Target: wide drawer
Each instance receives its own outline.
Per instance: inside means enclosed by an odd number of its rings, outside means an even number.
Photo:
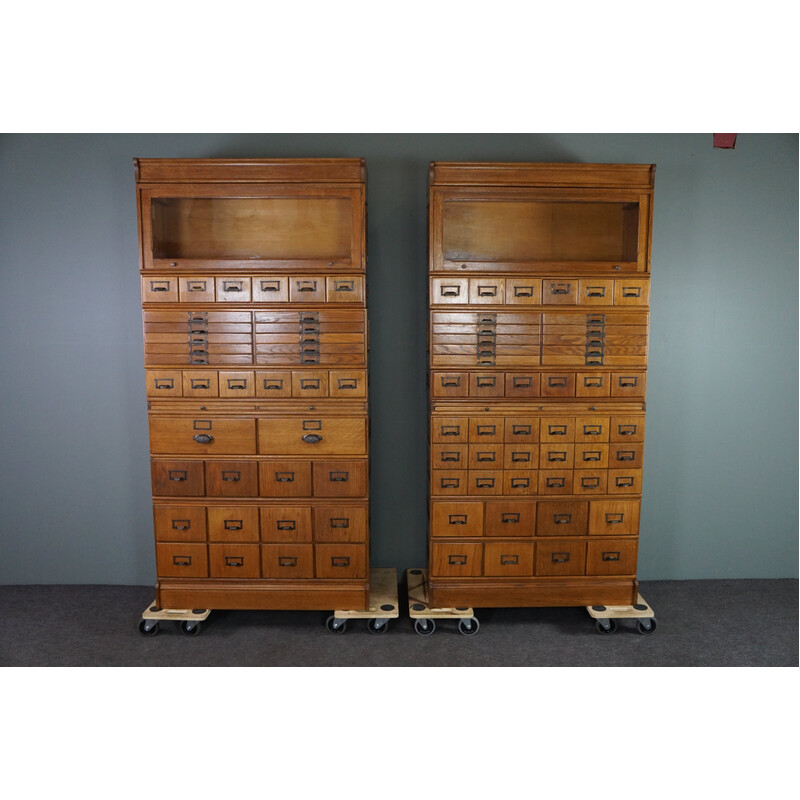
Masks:
[[[310,415],[308,418],[280,417],[258,420],[258,444],[260,453],[266,455],[300,455],[312,458],[319,455],[364,455],[367,451],[367,423],[365,418],[329,418]]]
[[[150,440],[151,452],[155,454],[217,455],[238,454],[242,455],[255,454],[255,419],[223,418],[196,418],[151,416],[149,421],[150,425]]]

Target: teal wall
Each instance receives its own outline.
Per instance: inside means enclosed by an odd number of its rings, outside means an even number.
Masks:
[[[7,135],[0,137],[0,465],[0,583],[152,584],[155,580],[139,298],[133,157],[362,157],[367,160],[372,448],[372,560],[374,566],[424,566],[426,558],[426,206],[428,162],[437,160],[657,163],[652,266],[651,347],[640,564],[640,579],[798,577],[798,137],[794,134],[740,134],[735,150],[714,150],[710,134],[619,134]]]

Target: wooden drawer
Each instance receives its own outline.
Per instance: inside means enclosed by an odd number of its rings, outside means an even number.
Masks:
[[[531,537],[535,534],[536,503],[532,501],[526,502],[511,502],[487,501],[485,505],[485,535],[496,537]]]
[[[469,422],[468,418],[464,417],[455,418],[435,416],[431,418],[431,438],[432,442],[439,443],[453,444],[458,443],[466,443],[468,440]]]
[[[639,533],[640,500],[592,500],[589,507],[589,522],[588,533],[596,535],[632,535]]]
[[[254,302],[265,303],[281,303],[288,302],[289,297],[288,286],[288,278],[285,276],[272,276],[268,277],[253,277],[252,282],[252,296]]]
[[[325,302],[325,278],[317,276],[293,276],[289,278],[289,299],[291,303],[321,303]]]
[[[500,577],[527,576],[533,576],[534,554],[534,546],[533,542],[511,541],[494,541],[483,544],[483,575]]]
[[[367,461],[315,461],[312,465],[313,493],[315,497],[361,497],[367,494]]]
[[[179,300],[183,303],[206,303],[215,301],[215,282],[213,277],[203,276],[183,276],[178,279],[179,287]]]
[[[502,373],[470,373],[469,378],[469,396],[476,398],[500,398],[504,396],[505,386],[504,377]]]
[[[505,372],[505,398],[534,398],[540,396],[540,377],[538,373],[517,373]]]
[[[505,300],[505,280],[502,278],[469,278],[469,302],[472,305],[489,304],[503,304]]]
[[[442,543],[434,542],[431,546],[431,573],[433,577],[479,577],[482,573],[482,567],[483,545],[479,543]]]
[[[464,398],[468,396],[469,390],[469,383],[468,374],[464,372],[431,372],[431,396],[435,398],[440,398],[457,397]]]
[[[430,301],[431,305],[454,304],[467,304],[469,301],[468,280],[465,278],[435,278],[431,280]]]
[[[472,496],[493,495],[499,495],[503,494],[503,470],[469,470],[468,477],[468,494]]]
[[[608,475],[608,494],[642,494],[642,469],[609,469],[607,473]]]
[[[141,289],[142,301],[146,303],[153,302],[178,302],[178,279],[174,276],[159,276],[157,277],[141,277]]]
[[[591,443],[595,444],[609,441],[609,417],[577,417],[575,421],[575,442],[582,443]]]
[[[649,305],[649,298],[650,282],[646,279],[622,278],[614,279],[614,305],[619,306],[631,305],[640,306],[645,306]]]
[[[611,443],[609,446],[609,468],[614,468],[641,469],[643,466],[643,460],[644,444],[633,444]]]
[[[366,546],[358,544],[314,544],[316,578],[363,578],[367,576],[367,569]]]
[[[270,460],[259,463],[259,494],[263,497],[274,498],[293,497],[310,497],[312,493],[312,470],[310,461],[278,460]]]
[[[245,578],[249,579],[261,577],[259,544],[208,544],[209,554],[209,576],[213,578]]]
[[[540,444],[539,470],[553,470],[572,469],[574,464],[574,451],[575,445],[571,443],[556,443],[549,442]]]
[[[362,303],[364,300],[364,281],[363,277],[351,276],[326,276],[326,301],[329,303]]]
[[[575,445],[575,453],[574,466],[576,470],[591,470],[606,469],[608,465],[609,445],[604,443],[593,443],[591,444],[579,443]]]
[[[217,302],[251,302],[252,296],[252,286],[250,277],[217,277],[215,284]]]
[[[272,579],[309,579],[314,577],[314,558],[313,545],[309,544],[261,544],[262,577]]]
[[[463,502],[455,503],[434,501],[431,505],[431,536],[461,538],[482,536],[484,528],[484,504],[479,502]]]
[[[534,278],[505,278],[505,303],[511,305],[539,305],[541,302],[541,292],[542,290],[541,281]]]
[[[512,496],[517,495],[524,496],[535,494],[538,489],[538,472],[534,470],[510,470],[506,469],[503,473],[503,494]]]
[[[612,305],[614,302],[614,283],[613,279],[601,279],[587,278],[578,280],[578,303],[581,305]]]
[[[564,373],[543,373],[541,376],[541,397],[554,398],[561,397],[570,398],[575,396],[576,386],[576,375],[572,372]]]
[[[253,461],[207,461],[205,465],[206,489],[206,494],[211,497],[258,497],[258,484],[257,463]]]
[[[366,390],[367,386],[366,371],[362,370],[331,370],[329,373],[329,393],[331,398],[362,398],[366,397]]]
[[[292,396],[292,371],[267,371],[257,370],[255,373],[255,392],[257,397],[277,399],[288,398]]]
[[[255,419],[207,418],[163,417],[151,416],[149,420],[151,453],[166,453],[200,455],[255,454]]]
[[[265,506],[260,509],[260,531],[262,541],[267,542],[293,543],[312,542],[313,536],[311,506]]]
[[[593,495],[595,496],[607,494],[608,477],[605,469],[575,469],[573,473],[573,494],[586,496]]]
[[[435,495],[458,496],[466,495],[468,490],[468,472],[466,469],[462,470],[446,470],[434,469],[431,474],[431,493]]]
[[[529,470],[537,468],[539,457],[539,445],[521,444],[506,444],[504,448],[504,454],[503,467],[507,470]]]
[[[219,396],[219,373],[215,370],[185,370],[182,377],[183,397],[204,397],[215,398]]]
[[[504,440],[504,420],[502,417],[490,418],[469,418],[469,439],[470,443],[482,444],[487,443],[502,443]]]
[[[540,427],[539,438],[542,443],[560,443],[573,442],[575,439],[575,422],[573,418],[564,418],[558,417],[546,418],[544,417],[540,419]]]
[[[152,459],[151,466],[152,492],[154,496],[169,496],[180,497],[204,495],[204,465],[202,461],[181,461]]]
[[[554,304],[573,305],[578,302],[578,281],[569,279],[553,279],[547,278],[543,280],[542,291],[542,304]]]
[[[573,473],[572,469],[549,469],[547,470],[540,470],[538,476],[538,493],[541,495],[564,495],[572,493]]]
[[[365,418],[338,418],[311,416],[307,418],[298,418],[294,417],[263,419],[258,420],[258,431],[259,453],[266,455],[303,455],[311,457],[322,455],[357,455],[366,454],[366,422]]]
[[[646,394],[646,372],[640,372],[630,371],[628,372],[615,372],[611,374],[610,379],[611,397],[630,397],[643,398]]]
[[[643,416],[633,417],[615,416],[611,418],[610,437],[610,442],[643,442],[645,433],[645,419]]]
[[[431,469],[459,470],[467,468],[468,462],[468,445],[461,445],[432,444],[430,448],[431,456]]]
[[[586,541],[566,540],[555,540],[537,541],[536,546],[535,575],[545,577],[568,576],[581,576],[585,574],[586,566]]]
[[[576,385],[576,396],[582,398],[602,398],[609,397],[611,393],[611,375],[607,373],[587,373],[581,372],[577,374]]]
[[[208,556],[206,544],[186,543],[156,543],[157,576],[162,577],[199,578],[208,577]]]
[[[291,389],[292,397],[297,398],[318,398],[327,397],[329,393],[328,380],[328,372],[324,370],[315,370],[311,371],[293,371],[291,378]]]
[[[508,417],[505,419],[504,432],[504,441],[508,444],[518,445],[535,443],[539,441],[539,422],[536,418],[530,417]]]
[[[314,518],[314,542],[345,542],[350,543],[365,542],[367,538],[367,508],[363,506],[315,506],[313,510]]]
[[[180,370],[146,370],[146,376],[147,396],[153,398],[174,397],[182,397],[182,376]]]
[[[210,542],[259,542],[259,523],[258,508],[253,506],[208,506],[208,537]]]
[[[633,575],[636,571],[638,541],[635,537],[627,539],[608,539],[588,542],[586,575]]]
[[[468,447],[468,468],[472,470],[495,470],[503,468],[504,458],[504,448],[502,444],[485,443],[487,444],[470,444]]]
[[[219,376],[219,396],[225,398],[249,398],[255,396],[255,383],[253,371],[220,371]]]
[[[202,506],[181,506],[155,505],[153,509],[155,537],[157,541],[180,542],[205,542],[207,537],[206,516],[206,509]]]
[[[588,501],[538,501],[537,506],[537,518],[536,535],[541,536],[576,536],[585,535],[588,531]]]

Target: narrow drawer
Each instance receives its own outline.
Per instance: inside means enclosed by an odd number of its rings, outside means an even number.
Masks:
[[[574,418],[541,418],[540,425],[539,440],[543,443],[573,442],[575,439],[575,423]]]
[[[469,390],[468,374],[455,372],[435,372],[431,372],[431,395],[435,398],[442,398],[455,397],[464,398],[468,396]]]
[[[533,542],[513,541],[493,541],[484,543],[483,561],[484,559],[483,575],[496,577],[533,576],[534,552],[534,546]]]
[[[590,502],[589,511],[589,534],[600,535],[632,535],[639,533],[640,500],[598,500]]]
[[[536,503],[532,501],[528,502],[511,502],[487,501],[485,505],[485,535],[496,537],[531,537],[535,534]]]
[[[312,473],[310,461],[278,460],[270,460],[259,463],[259,496],[270,498],[295,497],[310,497],[312,493]]]
[[[642,469],[608,469],[608,494],[642,494]]]
[[[503,373],[490,373],[486,374],[476,373],[470,373],[469,378],[469,396],[476,398],[500,398],[504,396],[505,384]]]
[[[466,304],[469,302],[468,283],[468,279],[450,278],[434,278],[431,282],[431,292],[430,299],[431,305],[454,304]]]
[[[505,373],[505,398],[534,398],[540,396],[540,377],[538,373]]]
[[[542,281],[542,304],[553,304],[572,305],[578,302],[578,280],[551,279],[547,278]]]
[[[573,473],[573,494],[588,496],[592,495],[597,496],[607,494],[607,488],[608,477],[606,469],[576,469]]]
[[[364,281],[363,277],[355,276],[342,276],[336,277],[328,276],[326,279],[326,299],[328,303],[362,303],[364,300]]]
[[[214,370],[185,370],[182,377],[183,393],[183,397],[205,397],[214,398],[219,396],[219,387],[218,372]]]
[[[457,470],[467,468],[468,462],[468,445],[461,445],[431,444],[431,468],[436,469]]]
[[[263,578],[278,579],[309,579],[314,577],[314,559],[313,544],[261,544],[262,574]]]
[[[289,278],[289,298],[291,303],[318,303],[325,302],[325,279],[317,276],[301,277],[294,276]]]
[[[613,279],[580,279],[578,283],[579,287],[578,292],[578,301],[580,305],[613,305],[614,301],[614,283]]]
[[[625,444],[614,442],[609,445],[609,468],[643,469],[643,459],[644,445],[635,443],[631,444]]]
[[[468,475],[468,494],[472,496],[493,495],[499,495],[503,494],[503,470],[469,470]]]
[[[254,302],[265,303],[283,303],[288,302],[289,297],[288,288],[288,278],[284,276],[277,276],[273,277],[256,277],[252,279],[252,296]]]
[[[141,277],[141,293],[143,302],[178,302],[178,279],[174,276],[165,277],[161,276],[158,277]]]
[[[636,306],[645,306],[649,305],[649,280],[643,279],[630,279],[626,278],[622,279],[619,278],[614,280],[614,305],[619,306],[633,305]]]
[[[496,418],[470,418],[469,423],[469,441],[472,443],[502,443],[504,439],[504,420],[501,416]]]
[[[482,567],[483,545],[479,543],[460,543],[433,543],[431,547],[431,572],[433,577],[479,577],[482,573]]]
[[[251,419],[162,417],[151,416],[149,420],[151,453],[174,453],[198,455],[251,454],[255,453],[255,420]]]
[[[365,545],[351,544],[314,544],[316,578],[331,578],[354,579],[365,578],[367,574],[366,549]]]
[[[564,373],[542,373],[541,378],[541,397],[555,398],[559,397],[570,398],[574,397],[576,393],[576,376],[574,372],[568,372]]]
[[[257,397],[278,399],[291,397],[292,393],[292,373],[289,371],[263,371],[259,370],[255,372],[255,392]]]
[[[535,575],[544,577],[557,576],[579,576],[585,574],[586,566],[586,541],[565,540],[554,540],[536,541]]]
[[[164,397],[182,397],[182,375],[180,370],[146,370],[146,374],[147,396],[158,399]]]
[[[581,372],[577,374],[576,385],[576,396],[581,398],[586,397],[590,398],[595,397],[609,397],[611,393],[611,375],[606,373],[587,373]]]
[[[541,281],[530,278],[506,278],[505,285],[505,302],[509,305],[539,305],[541,302]]]
[[[524,496],[535,494],[538,488],[538,472],[535,470],[510,470],[506,469],[503,473],[503,494],[512,496],[517,495]]]
[[[362,398],[366,397],[366,372],[363,370],[331,370],[329,373],[329,393],[331,398]]]
[[[539,469],[544,470],[549,470],[572,469],[574,464],[574,451],[575,445],[569,442],[561,443],[552,443],[548,442],[540,445]]]
[[[490,304],[504,304],[505,298],[505,279],[501,278],[469,278],[469,301],[470,305]]]
[[[431,493],[435,495],[456,496],[466,495],[468,488],[468,472],[466,469],[460,470],[450,470],[434,469],[431,474]]]
[[[488,443],[484,444],[470,444],[468,447],[468,468],[474,470],[495,470],[503,468],[504,458],[504,446],[501,444]]]
[[[312,465],[313,495],[317,497],[361,497],[367,494],[367,461],[315,461]]]
[[[468,440],[469,422],[468,418],[453,418],[431,417],[431,436],[432,442],[449,444],[460,443],[466,443]]]
[[[312,515],[310,506],[265,506],[260,509],[260,532],[262,541],[267,542],[294,543],[311,542],[313,538],[312,531]]]
[[[181,303],[203,303],[215,301],[215,283],[213,277],[201,276],[184,276],[179,279],[179,298]]]
[[[211,497],[258,497],[258,484],[257,463],[253,461],[207,461],[205,466],[206,488],[206,494]]]
[[[537,506],[537,518],[536,535],[541,536],[576,536],[585,535],[588,530],[588,501],[538,501]]]
[[[606,469],[608,466],[608,461],[609,445],[605,443],[579,443],[575,445],[575,453],[574,466],[576,470],[589,470]]]
[[[255,383],[253,371],[220,371],[219,376],[219,396],[225,398],[239,398],[237,397],[249,398],[255,396]]]
[[[259,526],[258,509],[253,506],[209,506],[208,511],[208,537],[210,542],[259,542]]]
[[[206,509],[202,506],[181,506],[155,505],[153,508],[155,537],[157,541],[178,542],[205,542],[207,537],[206,518]]]
[[[292,390],[292,397],[297,398],[320,398],[327,397],[329,392],[328,385],[328,372],[324,370],[315,371],[294,371],[291,376]]]
[[[597,444],[609,441],[609,417],[577,417],[575,421],[575,442],[580,443],[590,443]]]
[[[152,492],[154,496],[171,496],[180,497],[204,495],[204,465],[202,461],[180,461],[152,459],[151,466]]]
[[[206,544],[186,543],[156,543],[157,574],[159,577],[202,578],[208,577],[208,556]]]
[[[209,575],[213,578],[258,578],[261,574],[259,544],[208,544],[209,554]]]
[[[611,418],[610,437],[610,442],[643,442],[645,433],[645,420],[644,416],[632,417],[615,416]]]
[[[635,537],[627,539],[608,539],[588,542],[587,563],[586,575],[632,575],[636,573],[638,541]]]
[[[504,438],[505,443],[514,445],[531,444],[535,443],[539,441],[539,422],[536,418],[526,417],[509,417],[505,419],[504,430]]]
[[[350,543],[365,542],[367,535],[367,508],[363,506],[317,506],[313,508],[314,520],[314,542],[343,542]]]
[[[613,372],[610,377],[611,397],[630,397],[643,398],[646,394],[646,372],[639,372],[632,371],[628,372]]]
[[[258,431],[259,453],[266,455],[305,455],[311,457],[322,455],[357,455],[366,454],[366,421],[363,417],[355,418],[338,418],[311,416],[307,418],[298,418],[294,417],[265,419],[258,420]]]
[[[508,444],[504,446],[503,468],[507,470],[529,470],[537,468],[539,456],[539,446],[526,444]]]
[[[542,495],[564,495],[572,493],[573,473],[572,469],[549,469],[547,470],[540,470],[538,476],[538,492]]]
[[[482,536],[484,528],[484,508],[483,503],[475,502],[451,503],[434,501],[432,505],[431,514],[431,537],[449,537],[458,538]]]
[[[252,294],[251,278],[247,277],[217,277],[215,285],[217,302],[251,302]]]

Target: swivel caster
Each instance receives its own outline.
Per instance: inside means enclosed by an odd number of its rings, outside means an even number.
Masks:
[[[155,636],[159,630],[159,623],[156,621],[147,619],[143,619],[139,622],[138,631],[140,635],[147,637]]]
[[[384,634],[388,629],[388,619],[382,618],[370,618],[367,623],[367,629],[370,634],[377,635]]]
[[[338,619],[333,615],[332,615],[326,619],[326,628],[330,634],[342,634],[346,631],[347,625],[347,619]]]
[[[195,636],[199,634],[201,626],[199,622],[185,620],[180,623],[180,629],[183,634],[189,636]]]
[[[435,632],[436,626],[434,619],[427,619],[417,618],[414,623],[414,629],[417,634],[425,636],[430,636]]]
[[[655,618],[645,618],[637,620],[636,632],[642,635],[648,635],[653,633],[656,629],[656,622]]]
[[[478,619],[475,617],[470,618],[465,618],[459,619],[458,625],[458,629],[461,634],[467,636],[475,635],[478,631],[480,626]]]
[[[617,630],[617,625],[615,620],[611,618],[603,618],[597,619],[595,625],[597,633],[605,635],[612,634]]]

